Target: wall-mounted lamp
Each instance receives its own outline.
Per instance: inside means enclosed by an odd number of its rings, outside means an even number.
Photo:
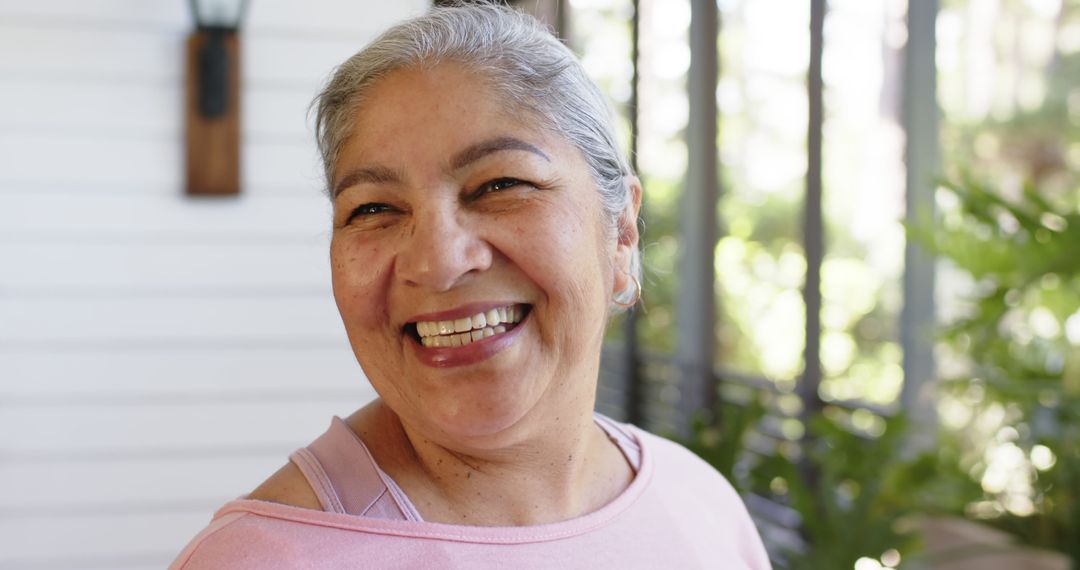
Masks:
[[[247,0],[188,0],[196,28],[189,37],[187,47],[186,119],[187,194],[195,195],[234,195],[240,193],[240,55],[237,35],[239,26],[247,7]]]

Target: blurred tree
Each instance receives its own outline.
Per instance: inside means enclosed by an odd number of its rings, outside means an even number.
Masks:
[[[943,391],[940,408],[944,427],[942,457],[950,457],[974,490],[957,492],[968,515],[1012,532],[1026,543],[1065,552],[1080,566],[1080,335],[1080,66],[1080,1],[979,3],[968,0],[945,2],[939,29],[944,40],[941,49],[946,177],[955,183],[943,185],[938,198],[943,218],[935,231],[915,231],[947,260],[954,278],[945,282],[946,289],[963,291],[945,312],[949,315],[944,334]]]

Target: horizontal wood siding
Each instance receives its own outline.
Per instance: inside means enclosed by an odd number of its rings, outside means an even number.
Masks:
[[[0,0],[0,490],[0,568],[163,568],[223,502],[247,492],[286,461],[288,453],[325,430],[332,416],[347,414],[374,396],[353,356],[336,311],[330,287],[328,253],[330,209],[323,193],[307,105],[333,68],[389,24],[427,9],[425,0],[387,2],[332,0],[254,0],[242,36],[242,193],[238,198],[198,199],[183,196],[183,46],[192,21],[182,0]]]

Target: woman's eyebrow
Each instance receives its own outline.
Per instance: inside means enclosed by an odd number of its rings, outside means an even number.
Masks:
[[[536,146],[516,138],[508,136],[501,136],[477,143],[457,153],[450,161],[450,165],[453,170],[458,170],[490,154],[508,150],[518,150],[530,152],[539,156],[550,162],[550,158]]]
[[[353,170],[339,180],[334,188],[333,195],[336,198],[341,192],[350,187],[362,183],[372,183],[376,184],[400,182],[403,178],[399,172],[390,168],[379,166],[373,166]]]
[[[517,150],[530,152],[539,156],[550,162],[550,158],[545,153],[535,146],[520,139],[508,136],[503,136],[482,141],[470,146],[454,155],[450,162],[452,170],[458,170],[488,155],[498,152],[510,150]],[[353,170],[339,180],[334,188],[333,195],[335,199],[343,190],[360,183],[372,183],[376,184],[399,182],[404,178],[397,170],[380,166],[373,166]]]

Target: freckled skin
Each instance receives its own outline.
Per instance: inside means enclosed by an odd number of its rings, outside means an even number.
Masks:
[[[354,352],[381,400],[348,420],[355,432],[381,434],[366,440],[380,465],[400,483],[428,520],[470,518],[477,524],[556,519],[607,501],[629,481],[625,462],[592,421],[601,345],[612,295],[626,286],[629,253],[636,244],[636,228],[628,240],[606,231],[596,190],[580,151],[559,136],[541,131],[519,113],[510,113],[478,76],[452,64],[441,64],[431,70],[398,70],[379,80],[354,114],[355,130],[341,151],[337,174],[378,166],[399,174],[394,181],[365,181],[348,186],[336,197],[331,262],[335,297]],[[402,329],[414,316],[479,302],[524,303],[532,308],[511,345],[487,359],[465,366],[434,368],[416,358],[416,345]],[[521,488],[556,489],[564,496],[544,505],[563,513],[536,513],[535,502],[524,495],[517,513],[496,513],[477,504],[470,486],[467,503],[454,503],[465,492],[455,486],[483,484],[492,497],[522,495]],[[499,136],[511,136],[539,148],[543,155],[515,149],[493,152],[461,168],[451,168],[451,157],[468,146]],[[485,185],[504,178],[521,182],[494,190]],[[598,486],[585,473],[607,472],[606,483]],[[567,458],[564,467],[547,469],[553,458]]]
[[[500,102],[477,96],[473,78],[402,71],[381,80],[356,116],[359,129],[342,151],[338,173],[359,165],[385,165],[403,172],[406,178],[397,184],[364,184],[345,190],[337,200],[332,251],[335,292],[354,350],[380,395],[397,414],[408,417],[433,439],[471,439],[481,446],[540,406],[554,411],[569,402],[591,407],[595,366],[615,276],[610,267],[615,243],[599,243],[604,234],[596,191],[580,154],[564,140],[506,120]],[[485,363],[462,370],[431,370],[412,359],[400,327],[413,315],[490,299],[530,303],[534,310],[519,344]],[[522,151],[501,151],[459,172],[446,172],[446,158],[472,142],[504,134],[520,137],[540,147],[552,162]],[[501,175],[533,180],[544,188],[512,188],[467,203],[460,196],[474,186]],[[401,211],[370,222],[345,224],[345,218],[358,204],[383,202]]]

